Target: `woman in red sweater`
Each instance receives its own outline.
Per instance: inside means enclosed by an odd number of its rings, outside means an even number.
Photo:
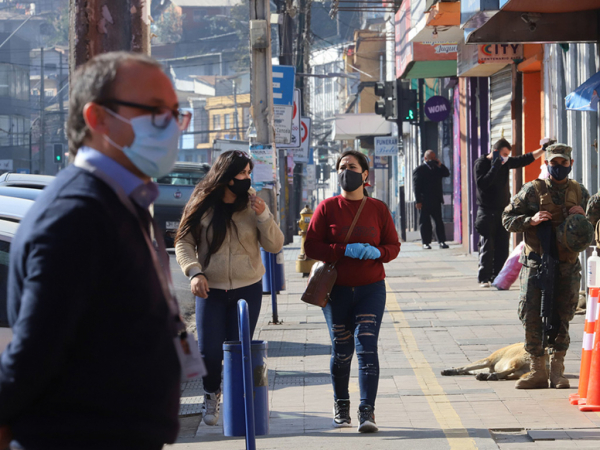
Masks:
[[[325,200],[318,205],[308,228],[305,245],[305,253],[312,259],[328,262],[337,261],[338,276],[327,305],[323,310],[332,341],[331,372],[335,403],[333,427],[351,427],[349,392],[350,367],[355,347],[359,366],[359,381],[361,401],[358,412],[359,432],[374,432],[378,430],[375,422],[374,409],[379,377],[379,364],[377,350],[378,335],[386,301],[385,273],[383,264],[396,258],[400,249],[398,237],[390,212],[384,203],[376,199],[368,198],[347,245],[344,241],[363,198],[368,195],[364,187],[368,174],[368,161],[365,155],[356,151],[345,151],[335,164],[342,194]]]

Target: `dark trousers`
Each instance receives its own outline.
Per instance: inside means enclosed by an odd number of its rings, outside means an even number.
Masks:
[[[322,309],[329,329],[332,346],[332,352],[330,366],[335,401],[349,399],[349,385],[351,362],[355,348],[358,361],[359,382],[361,405],[369,405],[374,407],[377,393],[379,376],[379,366],[377,342],[382,318],[385,309],[386,295],[385,280],[367,285],[358,287],[334,286],[331,295],[331,301]]]
[[[476,228],[480,235],[479,248],[479,263],[478,280],[480,283],[492,281],[498,275],[507,259],[509,254],[509,234],[502,224],[502,210],[488,210],[479,208],[476,220]]]
[[[198,333],[198,343],[200,352],[203,356],[207,371],[207,375],[202,379],[205,392],[213,393],[219,391],[221,383],[221,377],[223,357],[223,342],[228,341],[239,341],[237,302],[242,298],[248,303],[251,338],[254,332],[259,317],[262,300],[262,282],[260,281],[249,286],[231,290],[210,289],[208,297],[204,299],[196,296],[196,321]]]
[[[446,238],[444,224],[442,218],[442,204],[438,202],[433,202],[429,203],[423,202],[422,205],[419,216],[419,223],[422,242],[424,244],[430,244],[432,241],[432,226],[431,219],[435,220],[437,241],[440,243],[446,241]]]

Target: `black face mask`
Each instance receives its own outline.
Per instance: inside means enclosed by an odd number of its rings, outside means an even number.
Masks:
[[[356,172],[346,169],[338,174],[339,183],[342,189],[347,192],[351,192],[355,191],[360,188],[363,184],[363,179],[361,173]]]
[[[549,164],[548,167],[548,171],[549,173],[555,180],[560,181],[564,180],[568,175],[571,171],[571,166],[566,167],[561,165],[554,166]]]
[[[426,164],[431,167],[434,168],[432,167],[436,167],[438,166],[437,161],[433,160],[428,160],[430,161],[426,161]]]
[[[228,185],[228,187],[236,196],[241,195],[245,193],[250,189],[251,185],[251,179],[239,179],[233,178],[233,185]]]

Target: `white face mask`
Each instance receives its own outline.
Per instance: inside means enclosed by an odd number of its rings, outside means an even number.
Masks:
[[[173,168],[178,156],[178,144],[181,133],[177,120],[173,117],[165,129],[159,129],[152,124],[152,115],[145,115],[129,119],[123,117],[108,108],[103,108],[109,113],[120,120],[131,125],[135,136],[131,145],[123,147],[118,145],[108,136],[104,135],[105,139],[116,148],[122,151],[127,157],[141,172],[150,177],[158,178],[168,174]],[[164,114],[172,114],[170,111]]]
[[[500,156],[504,164],[505,163],[507,162],[509,158],[508,156],[504,157],[505,156]]]

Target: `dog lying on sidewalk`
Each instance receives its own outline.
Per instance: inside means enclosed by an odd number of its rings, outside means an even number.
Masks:
[[[518,379],[523,375],[529,372],[530,368],[530,360],[529,355],[524,348],[524,343],[521,342],[507,346],[496,351],[486,358],[477,361],[471,364],[458,368],[448,369],[441,371],[441,375],[447,376],[460,375],[476,375],[476,379],[481,381],[510,380],[514,380]]]

